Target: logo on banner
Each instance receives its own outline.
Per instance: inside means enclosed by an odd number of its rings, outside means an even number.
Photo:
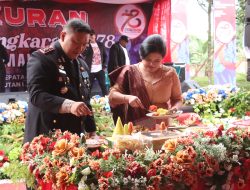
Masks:
[[[223,43],[228,43],[232,40],[235,35],[235,32],[233,27],[232,24],[226,21],[220,21],[216,29],[216,34],[217,40],[218,40]]]
[[[144,14],[142,10],[138,7],[134,5],[125,5],[121,7],[120,7],[116,14],[115,19],[115,25],[118,31],[123,35],[125,35],[132,39],[136,38],[141,35],[145,28],[146,23],[146,19]]]

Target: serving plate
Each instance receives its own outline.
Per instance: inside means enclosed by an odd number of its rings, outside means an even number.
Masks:
[[[161,119],[174,118],[181,114],[182,113],[184,112],[180,110],[175,112],[174,113],[162,115],[157,116],[153,115],[155,114],[155,112],[151,112],[146,114],[146,116],[150,117],[154,119]]]

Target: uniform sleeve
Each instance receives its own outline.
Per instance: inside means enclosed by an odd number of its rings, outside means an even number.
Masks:
[[[61,106],[65,99],[61,97],[54,95],[50,93],[53,87],[53,78],[55,74],[54,72],[52,71],[56,69],[56,67],[53,62],[49,62],[43,54],[39,54],[38,52],[34,52],[28,62],[27,67],[27,85],[30,98],[30,102],[35,106],[39,108],[43,111],[51,112],[54,113],[58,113]]]
[[[182,95],[180,81],[177,74],[175,70],[173,68],[172,81],[173,79],[173,84],[171,94],[171,105],[173,105],[179,101],[182,101]]]

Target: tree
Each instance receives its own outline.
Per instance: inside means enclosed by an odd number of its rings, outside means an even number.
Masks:
[[[212,25],[211,16],[213,4],[213,0],[197,0],[197,1],[200,6],[208,15],[208,30],[207,51],[207,59],[206,64],[202,65],[206,67],[206,76],[208,76],[210,85],[211,83],[212,76],[213,70],[213,51],[212,34]]]

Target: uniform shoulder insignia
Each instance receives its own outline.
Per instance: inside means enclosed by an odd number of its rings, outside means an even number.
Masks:
[[[54,47],[48,46],[50,47],[46,47],[42,49],[39,49],[40,52],[44,54],[46,54],[54,50]]]

